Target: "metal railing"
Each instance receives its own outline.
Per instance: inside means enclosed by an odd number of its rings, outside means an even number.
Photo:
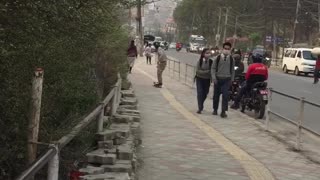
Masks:
[[[271,102],[268,103],[266,107],[266,116],[265,127],[268,132],[269,130],[270,118],[270,114],[272,114],[283,119],[296,126],[297,128],[296,150],[301,150],[301,136],[302,130],[305,130],[319,137],[320,137],[320,132],[316,132],[316,131],[310,128],[303,125],[304,119],[304,114],[305,104],[308,104],[315,107],[320,108],[320,105],[316,103],[308,101],[303,97],[299,98],[294,96],[289,95],[285,93],[277,91],[271,88],[269,88],[269,100],[272,101],[272,94],[274,93],[291,99],[299,101],[300,104],[299,109],[299,114],[296,121],[293,120],[284,116],[279,113],[275,112],[270,109],[270,104]],[[173,58],[168,59],[169,63],[169,76],[176,77],[177,73],[180,81],[182,76],[183,78],[184,76],[184,82],[187,86],[194,87],[194,79],[196,72],[196,67],[193,65],[181,63],[181,62],[177,60],[173,60]],[[178,64],[179,68],[177,69],[175,64]],[[184,71],[180,70],[183,69],[180,67],[185,67]],[[190,81],[191,79],[191,83],[189,83]]]
[[[183,83],[188,86],[193,87],[194,87],[194,79],[196,72],[196,67],[192,65],[186,63],[182,63],[179,61],[174,60],[169,58],[168,61],[168,68],[169,76],[173,78],[178,77],[179,82],[180,81],[183,80]]]
[[[279,91],[274,90],[273,88],[269,88],[269,101],[271,101],[267,104],[266,115],[265,127],[268,132],[269,130],[270,118],[270,114],[272,114],[285,120],[296,126],[297,130],[296,135],[295,149],[297,150],[301,150],[302,148],[301,144],[302,130],[305,130],[317,136],[320,136],[320,133],[315,131],[308,127],[303,125],[305,113],[305,104],[308,104],[314,107],[320,108],[320,104],[319,104],[306,100],[304,96],[299,98]],[[295,121],[282,115],[281,114],[271,110],[270,105],[272,101],[272,93],[280,95],[284,97],[298,101],[299,101],[299,113],[297,119],[297,121]]]
[[[48,171],[47,180],[58,180],[59,168],[59,153],[62,149],[64,147],[71,141],[85,128],[93,121],[97,120],[97,132],[102,132],[104,124],[104,116],[108,113],[112,116],[115,114],[120,102],[121,98],[121,89],[122,81],[119,74],[118,77],[118,81],[112,89],[104,100],[96,108],[71,130],[71,132],[61,138],[57,141],[50,144],[49,149],[27,168],[20,176],[15,179],[18,180],[25,180],[32,179],[35,175],[38,172],[48,163]],[[107,107],[111,110],[107,112]]]

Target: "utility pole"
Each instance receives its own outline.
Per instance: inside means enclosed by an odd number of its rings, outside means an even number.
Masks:
[[[129,19],[128,23],[130,28],[131,28],[131,24],[132,14],[131,7],[129,7],[128,18]]]
[[[274,20],[272,20],[273,35],[272,42],[273,40],[273,54],[271,62],[272,62],[273,59],[276,63],[277,66],[277,55],[276,40],[277,40],[276,35],[276,29]]]
[[[264,49],[266,49],[266,45],[267,31],[267,16],[268,18],[267,14],[268,10],[267,12],[265,6],[266,8],[266,3],[267,2],[263,1],[263,5],[264,13],[263,11],[264,17],[264,28],[263,43]]]
[[[193,34],[193,27],[195,18],[195,14],[193,13],[192,23],[191,26],[190,35]]]
[[[296,40],[296,30],[298,22],[298,17],[300,6],[300,0],[297,0],[296,10],[295,19],[293,30],[292,42],[292,46],[295,44]]]
[[[32,82],[32,94],[30,112],[30,117],[28,127],[28,163],[31,164],[35,159],[36,161],[37,150],[37,146],[39,130],[40,118],[41,102],[43,83],[43,69],[39,68],[38,67],[34,73],[34,76]]]
[[[223,42],[225,42],[226,38],[227,30],[228,20],[228,16],[230,7],[227,7],[226,10],[225,20],[224,31],[223,38]]]
[[[221,23],[222,9],[223,8],[219,7],[219,15],[218,26],[216,36],[216,46],[219,46],[220,42],[221,32],[220,33],[221,29],[221,26],[220,28]]]
[[[140,57],[143,57],[143,34],[142,19],[142,4],[141,0],[137,0],[137,14],[138,24],[138,28],[139,44],[139,53]]]
[[[233,43],[232,47],[235,48],[236,41],[237,37],[237,30],[238,20],[239,16],[236,16],[235,21],[234,33],[233,38]]]
[[[320,1],[318,1],[318,24],[319,28],[318,26],[319,29],[318,30],[320,34]]]

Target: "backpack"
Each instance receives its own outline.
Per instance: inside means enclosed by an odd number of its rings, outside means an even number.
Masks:
[[[218,71],[218,66],[220,61],[221,55],[218,55],[217,59],[216,60],[216,74]],[[232,56],[230,56],[230,74],[232,74],[233,68],[232,70],[232,65],[234,60]]]

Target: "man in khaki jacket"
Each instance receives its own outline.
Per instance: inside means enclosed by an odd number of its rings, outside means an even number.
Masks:
[[[158,82],[153,84],[155,85],[154,86],[158,88],[161,88],[163,83],[162,78],[162,74],[166,67],[167,63],[167,57],[163,49],[157,45],[156,47],[155,45],[156,50],[157,58],[158,56],[157,61],[157,74]]]

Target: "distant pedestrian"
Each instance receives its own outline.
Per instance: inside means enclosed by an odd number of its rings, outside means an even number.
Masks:
[[[221,115],[222,119],[227,117],[226,111],[228,111],[229,90],[231,83],[234,79],[235,74],[234,67],[234,61],[231,55],[231,43],[227,42],[223,44],[223,49],[221,54],[220,54],[214,59],[213,64],[211,69],[212,79],[212,80],[214,84],[214,95],[213,106],[214,112],[213,110],[213,115],[217,115],[218,113],[220,94],[222,94],[222,108]]]
[[[151,64],[152,53],[151,44],[148,44],[145,49],[145,53],[147,65],[148,64],[152,65]]]
[[[157,44],[155,45],[157,57],[157,74],[158,82],[155,82],[154,85],[155,87],[160,88],[161,88],[163,84],[162,75],[162,74],[166,67],[167,63],[167,57],[163,49]]]
[[[237,50],[232,56],[234,60],[235,67],[237,67],[235,71],[235,76],[238,76],[243,74],[244,70],[244,63],[242,62],[242,58],[241,51],[239,50]]]
[[[132,71],[132,69],[134,65],[135,59],[136,59],[138,54],[137,51],[137,46],[136,48],[134,40],[132,40],[129,47],[127,51],[127,57],[129,68],[129,73],[133,72]]]
[[[314,72],[314,84],[317,84],[319,82],[320,70],[320,55],[317,56],[316,64]]]
[[[204,108],[204,103],[206,99],[210,88],[211,80],[211,67],[213,62],[214,61],[210,59],[211,55],[211,53],[209,49],[205,48],[202,52],[199,60],[197,64],[196,75],[195,80],[196,78],[197,94],[198,105],[198,109],[197,113],[200,115]]]

